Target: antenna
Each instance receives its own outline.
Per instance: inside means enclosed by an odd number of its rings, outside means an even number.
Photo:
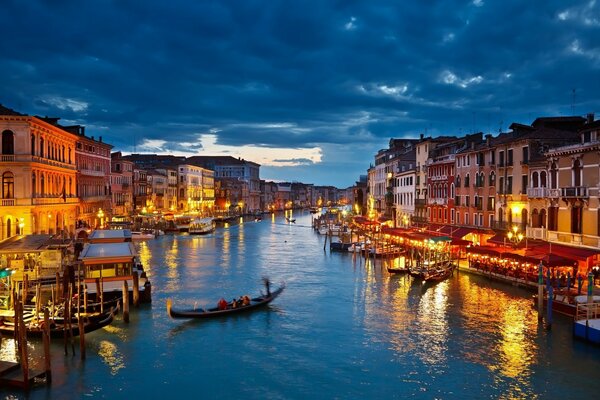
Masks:
[[[574,87],[572,90],[572,94],[571,111],[571,115],[575,115],[574,109],[576,97],[576,90]]]
[[[136,148],[136,135],[134,132],[133,139],[133,152],[134,154],[137,153]]]

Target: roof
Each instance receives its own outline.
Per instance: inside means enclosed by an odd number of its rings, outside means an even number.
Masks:
[[[114,230],[95,230],[90,234],[88,238],[90,242],[108,240],[116,240],[121,239],[124,241],[127,239],[131,239],[131,231],[128,229],[116,229]]]
[[[79,258],[84,261],[93,259],[104,258],[115,258],[122,257],[133,258],[136,254],[132,242],[122,242],[118,243],[90,243],[86,244]]]
[[[26,114],[23,114],[15,111],[0,104],[0,115],[20,116],[26,116]]]
[[[52,235],[42,234],[36,235],[16,236],[0,243],[0,252],[22,252],[39,251],[47,249],[49,245],[54,244],[52,240]]]

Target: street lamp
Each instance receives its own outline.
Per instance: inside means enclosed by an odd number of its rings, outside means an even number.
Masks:
[[[513,225],[511,230],[507,232],[507,238],[512,242],[515,247],[523,240],[524,236],[519,230],[518,226],[517,225]]]
[[[103,224],[104,213],[102,209],[100,208],[98,211],[97,216],[100,221],[100,228],[102,228]]]

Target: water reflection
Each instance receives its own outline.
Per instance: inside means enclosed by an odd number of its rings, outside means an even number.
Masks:
[[[98,354],[102,359],[105,364],[110,367],[110,374],[114,376],[118,373],[120,369],[125,368],[125,365],[123,356],[118,350],[117,346],[113,343],[107,340],[102,340],[99,344]]]

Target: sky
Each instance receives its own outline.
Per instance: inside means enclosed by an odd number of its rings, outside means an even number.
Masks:
[[[540,116],[584,115],[593,112],[600,118],[600,0],[576,1],[554,0],[377,1],[181,0],[87,0],[3,0],[0,15],[0,104],[26,114],[59,117],[61,125],[84,124],[87,136],[103,136],[103,141],[114,145],[113,151],[183,155],[231,155],[261,164],[260,179],[350,187],[366,173],[378,150],[387,148],[390,138],[448,135],[460,136],[474,132],[497,133],[515,122],[528,124]]]

